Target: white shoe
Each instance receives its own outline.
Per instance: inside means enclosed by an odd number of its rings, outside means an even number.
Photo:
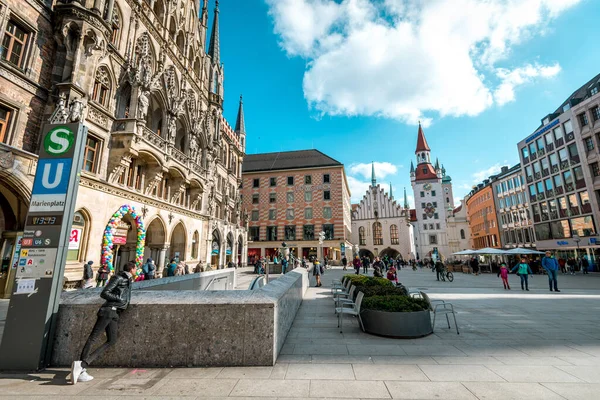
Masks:
[[[81,365],[82,361],[75,361],[72,363],[71,370],[71,381],[72,385],[76,384],[81,374],[85,371],[82,367]]]
[[[85,369],[84,368],[81,374],[80,374],[78,378],[78,382],[86,382],[90,381],[94,379],[92,376],[87,373]]]

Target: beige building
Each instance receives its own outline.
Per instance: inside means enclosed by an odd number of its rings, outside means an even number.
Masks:
[[[0,58],[0,133],[0,194],[3,263],[10,269],[16,261],[13,257],[27,212],[36,165],[39,131],[44,120],[60,121],[78,116],[89,129],[73,226],[75,241],[70,243],[66,276],[71,282],[81,279],[83,261],[91,260],[99,266],[103,235],[110,217],[123,205],[133,207],[141,216],[147,232],[144,257],[153,257],[161,268],[169,258],[177,256],[192,266],[201,261],[215,267],[246,259],[246,230],[239,192],[246,137],[241,97],[235,129],[223,118],[224,70],[220,60],[218,5],[215,10],[212,30],[206,50],[208,17],[207,5],[189,0],[147,0],[136,2],[125,0],[38,1],[0,0],[0,41],[5,48]],[[133,219],[126,215],[116,232],[119,238],[112,249],[115,254],[117,268],[135,256],[136,227]]]
[[[413,228],[410,222],[409,208],[405,191],[404,196],[404,206],[396,202],[393,197],[391,185],[388,194],[376,181],[374,167],[372,173],[372,182],[362,200],[357,204],[353,205],[352,218],[352,241],[361,257],[366,256],[370,258],[386,256],[395,259],[400,258],[407,260],[415,258]]]
[[[467,217],[467,207],[463,198],[460,205],[453,209],[448,209],[447,222],[447,232],[449,249],[451,254],[464,250],[471,249],[472,245],[470,241],[470,234],[469,225]]]

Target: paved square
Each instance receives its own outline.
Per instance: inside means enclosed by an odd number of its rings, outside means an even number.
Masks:
[[[530,292],[518,290],[505,291],[496,275],[473,276],[456,273],[454,283],[437,282],[430,271],[401,270],[398,277],[408,287],[425,291],[433,298],[451,302],[455,305],[461,334],[447,327],[445,319],[436,325],[434,334],[421,339],[401,340],[374,336],[361,332],[355,319],[346,316],[343,335],[338,328],[329,288],[332,279],[341,277],[345,271],[336,268],[326,271],[321,288],[310,288],[293,324],[276,365],[263,367],[140,369],[89,369],[94,381],[73,386],[66,384],[66,368],[52,368],[41,373],[23,374],[0,374],[0,399],[59,397],[64,398],[121,398],[126,397],[152,399],[178,398],[193,399],[288,399],[309,398],[332,399],[460,399],[480,400],[529,399],[599,399],[600,388],[600,274],[559,276],[560,293],[549,293],[546,277],[537,275],[531,279]],[[515,275],[508,277],[517,288]]]

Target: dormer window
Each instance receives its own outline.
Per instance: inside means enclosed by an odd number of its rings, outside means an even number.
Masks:
[[[590,93],[592,96],[598,93],[599,89],[598,90],[598,86],[596,86],[592,88],[590,92]]]
[[[423,168],[423,173],[426,174],[427,172],[427,168]]]

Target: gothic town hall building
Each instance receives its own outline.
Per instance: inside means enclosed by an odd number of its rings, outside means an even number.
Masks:
[[[42,124],[78,104],[84,106],[81,121],[89,128],[72,232],[76,237],[69,245],[66,277],[69,282],[81,279],[83,262],[89,260],[99,266],[103,233],[111,216],[124,205],[132,206],[142,216],[147,232],[144,258],[152,257],[160,269],[175,255],[193,267],[198,261],[216,268],[230,261],[246,263],[246,224],[239,193],[246,135],[241,97],[235,127],[223,118],[224,70],[220,57],[218,0],[215,7],[211,33],[208,38],[208,9],[205,1],[181,0],[0,0],[0,223],[3,268],[11,266],[30,200]],[[136,232],[133,220],[126,216],[118,226],[114,249],[117,269],[135,256]]]

